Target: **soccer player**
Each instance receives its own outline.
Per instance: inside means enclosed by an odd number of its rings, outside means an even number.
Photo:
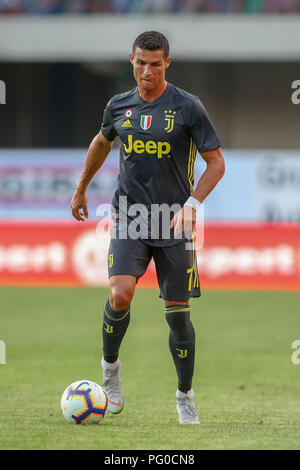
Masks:
[[[117,414],[123,410],[124,396],[120,377],[121,365],[119,358],[119,349],[130,320],[130,307],[138,279],[144,274],[150,261],[154,259],[160,290],[160,296],[164,302],[165,316],[170,328],[169,345],[178,377],[176,397],[178,415],[180,424],[199,424],[199,419],[195,406],[192,385],[195,351],[195,332],[190,317],[189,298],[200,296],[200,290],[195,251],[187,249],[185,234],[194,230],[197,209],[223,176],[225,166],[219,140],[207,112],[197,97],[167,82],[165,78],[166,69],[170,66],[169,45],[167,38],[159,32],[149,31],[139,35],[134,42],[130,59],[137,86],[130,91],[113,96],[106,106],[100,131],[91,142],[83,169],[71,203],[72,215],[79,221],[84,221],[88,216],[86,191],[89,183],[106,159],[116,137],[120,138],[120,171],[117,188],[112,202],[115,234],[111,239],[108,258],[109,297],[104,307],[103,328],[103,356],[101,361],[103,370],[103,387],[108,396],[110,412]],[[207,166],[194,190],[194,162],[197,148]],[[165,230],[161,214],[154,211],[159,207],[173,208],[176,203],[179,209],[167,212],[169,232]],[[140,213],[140,233],[135,228],[136,203]]]

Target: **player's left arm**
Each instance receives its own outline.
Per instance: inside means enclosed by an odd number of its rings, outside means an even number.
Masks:
[[[214,188],[223,176],[225,172],[225,162],[221,147],[212,150],[201,153],[202,158],[204,159],[207,165],[206,169],[199,180],[195,190],[194,191],[191,196],[197,199],[201,204]]]
[[[174,232],[175,236],[183,232],[192,232],[196,222],[196,212],[197,200],[200,205],[215,187],[225,173],[225,162],[221,147],[218,148],[201,153],[202,158],[206,161],[207,166],[204,172],[200,178],[195,189],[191,195],[191,197],[196,199],[195,204],[195,208],[190,205],[184,205],[179,212],[176,213],[171,222],[171,228],[174,228]]]

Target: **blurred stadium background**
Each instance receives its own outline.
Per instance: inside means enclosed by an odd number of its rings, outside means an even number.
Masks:
[[[69,204],[89,143],[100,127],[105,104],[111,96],[135,86],[128,57],[133,40],[143,30],[156,29],[166,34],[170,41],[173,61],[166,77],[169,81],[199,96],[211,114],[221,139],[227,164],[225,177],[205,203],[205,246],[197,253],[203,287],[298,289],[300,285],[300,203],[299,199],[300,181],[299,118],[300,107],[292,103],[292,83],[300,77],[300,0],[294,0],[45,0],[0,0],[0,78],[6,85],[6,104],[0,106],[1,129],[0,140],[0,283],[7,285],[107,285],[105,256],[108,244],[107,232],[94,232],[97,221],[96,210],[99,203],[110,203],[115,188],[118,171],[118,143],[89,189],[90,221],[80,225],[72,220]],[[140,285],[157,285],[152,264]],[[204,167],[199,155],[196,161],[196,181]]]

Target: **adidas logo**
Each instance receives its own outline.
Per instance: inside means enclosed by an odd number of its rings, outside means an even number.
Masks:
[[[132,125],[129,119],[127,119],[122,125],[121,127],[127,127],[125,128],[132,127]]]

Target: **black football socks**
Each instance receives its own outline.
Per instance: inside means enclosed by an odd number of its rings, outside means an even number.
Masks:
[[[114,362],[118,359],[118,355],[120,346],[129,324],[130,318],[130,307],[127,309],[119,311],[114,311],[111,307],[108,299],[104,307],[103,326],[102,330],[103,344],[103,352],[104,360],[110,363]]]
[[[170,327],[169,342],[169,348],[173,358],[178,378],[178,389],[182,392],[187,393],[191,388],[194,369],[195,347],[195,332],[190,317],[190,307],[187,305],[182,305],[176,304],[165,308],[166,319]]]

